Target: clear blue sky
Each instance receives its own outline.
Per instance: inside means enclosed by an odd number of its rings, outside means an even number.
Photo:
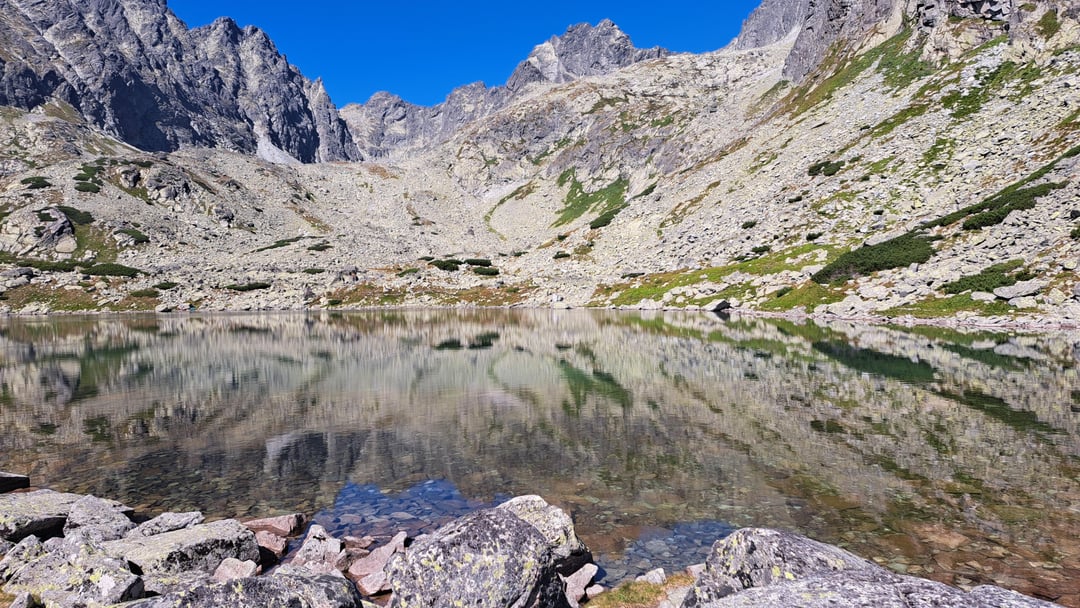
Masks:
[[[455,2],[420,0],[403,1],[259,0],[167,0],[170,7],[190,28],[207,24],[220,16],[230,16],[242,26],[254,25],[266,30],[282,53],[310,79],[322,78],[336,105],[365,101],[376,91],[387,90],[415,103],[429,105],[441,102],[454,87],[481,80],[490,86],[503,84],[518,63],[527,57],[532,48],[573,24],[610,18],[640,47],[664,46],[674,51],[701,52],[719,49],[736,36],[742,21],[761,0],[557,0],[536,2],[459,0]]]

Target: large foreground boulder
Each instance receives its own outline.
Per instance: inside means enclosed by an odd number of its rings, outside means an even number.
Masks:
[[[558,608],[569,606],[565,594],[565,584],[557,572],[560,553],[569,555],[568,539],[578,539],[570,526],[569,534],[551,532],[562,527],[561,523],[525,520],[514,513],[515,507],[483,510],[465,516],[418,540],[402,554],[393,558],[386,568],[393,593],[389,605],[393,608],[404,608],[459,605],[480,608],[525,608],[529,607]],[[530,498],[524,510],[538,517],[548,509]]]
[[[15,543],[31,535],[43,537],[60,535],[72,506],[85,496],[77,494],[61,493],[49,490],[39,490],[35,492],[0,494],[0,537]]]
[[[243,561],[259,561],[259,549],[253,532],[235,520],[223,520],[147,537],[130,537],[102,544],[105,552],[119,559],[125,559],[145,574],[172,574],[195,571],[209,575],[213,574],[222,561],[230,557]]]
[[[979,587],[969,593],[937,582],[896,574],[841,549],[791,533],[766,529],[742,529],[715,544],[702,573],[682,604],[682,608],[745,608],[765,606],[811,608],[1049,608],[1055,605],[995,587]]]
[[[363,605],[362,599],[351,582],[339,576],[325,575],[301,576],[277,574],[268,576],[244,578],[221,583],[215,582],[204,584],[187,591],[168,594],[127,604],[124,608],[214,608],[227,606],[231,608],[357,608]]]
[[[25,592],[49,606],[104,606],[142,597],[144,590],[142,579],[131,571],[125,561],[110,557],[92,545],[65,539],[53,539],[42,545],[36,537],[30,536],[23,540],[0,563],[0,579],[7,579],[3,590],[10,595]]]

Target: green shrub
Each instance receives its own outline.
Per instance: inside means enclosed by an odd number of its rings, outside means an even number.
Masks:
[[[80,192],[89,193],[100,193],[100,188],[98,185],[91,182],[79,182],[75,184],[75,189]]]
[[[73,207],[67,206],[58,206],[57,208],[73,223],[79,225],[87,225],[93,222],[94,219],[91,213],[79,210]]]
[[[824,233],[816,232],[812,232],[807,234],[805,238],[808,242],[810,241],[814,241],[821,237]]]
[[[478,275],[487,276],[496,276],[500,274],[500,272],[497,268],[491,267],[478,266],[472,268],[473,272]]]
[[[76,270],[77,266],[75,262],[68,260],[59,261],[41,260],[19,260],[15,263],[20,266],[34,268],[41,271],[54,272],[71,272]]]
[[[1000,223],[1012,211],[1032,208],[1035,204],[1035,200],[1057,189],[1064,188],[1066,183],[1046,183],[1030,187],[1018,187],[1029,180],[1025,180],[1013,186],[1006,188],[982,201],[959,210],[927,223],[924,227],[948,226],[966,218],[963,227],[970,230]]]
[[[560,252],[555,253],[553,257],[553,259],[557,260],[571,257],[572,256],[568,253],[563,251],[558,251]]]
[[[624,209],[626,205],[621,205],[608,210],[603,213],[590,222],[590,229],[599,229],[608,226],[613,221],[614,217]]]
[[[758,246],[751,249],[752,253],[756,255],[761,255],[766,253],[770,251],[772,247],[766,246]]]
[[[741,229],[746,230],[754,228],[757,224],[757,221],[751,220],[749,221],[743,222],[741,226]]]
[[[319,252],[323,252],[328,250],[332,248],[332,245],[324,242],[310,246],[307,249],[311,251]]]
[[[397,277],[403,277],[418,273],[421,269],[413,267],[414,268],[407,268],[397,273]]]
[[[160,296],[160,292],[154,289],[142,289],[130,292],[130,297],[141,298],[156,298]]]
[[[173,289],[179,285],[175,282],[165,281],[167,282],[162,282],[152,286],[156,289],[166,291]]]
[[[469,258],[471,259],[465,259],[464,263],[472,266],[485,267],[489,267],[493,265],[490,259]]]
[[[36,215],[39,221],[45,223],[50,223],[56,220],[51,213],[44,211],[37,211]]]
[[[44,176],[33,176],[22,179],[20,183],[28,186],[28,189],[41,189],[53,186]]]
[[[808,170],[808,175],[815,177],[820,175],[829,176],[834,176],[841,170],[845,163],[843,160],[837,161],[832,161],[826,160],[811,165]]]
[[[303,273],[311,275],[315,275],[324,273],[326,269],[320,268],[308,268],[304,270],[303,269]]]
[[[1070,233],[1071,238],[1075,240],[1080,240],[1080,227],[1075,227]]]
[[[773,298],[780,298],[792,292],[793,288],[789,286],[785,286],[773,293]]]
[[[459,270],[460,266],[460,262],[456,260],[433,260],[428,264],[446,272],[455,272]]]
[[[976,274],[947,284],[941,287],[941,291],[950,294],[958,294],[965,291],[972,291],[991,292],[996,288],[1014,285],[1017,281],[1017,277],[1013,276],[1012,272],[1022,265],[1022,260],[1015,260],[1007,263],[993,265]]]
[[[423,256],[418,259],[420,260],[429,262],[435,260],[435,256]]]
[[[820,284],[845,281],[855,277],[878,271],[907,266],[913,263],[922,263],[930,259],[934,252],[928,237],[905,234],[876,245],[862,247],[845,253],[817,273],[812,276],[812,280]]]
[[[117,232],[123,234],[130,236],[134,240],[135,244],[142,244],[147,243],[151,240],[145,234],[138,230],[133,228],[119,229]]]
[[[271,287],[271,284],[267,282],[250,282],[252,283],[227,285],[226,289],[240,292],[244,292],[258,290],[267,289]]]
[[[257,253],[265,251],[284,247],[290,244],[296,243],[305,237],[302,236],[301,236],[278,240],[271,244],[255,250],[254,253]]]
[[[105,276],[134,277],[141,273],[141,270],[115,263],[102,263],[91,266],[84,271],[86,274],[94,276]]]

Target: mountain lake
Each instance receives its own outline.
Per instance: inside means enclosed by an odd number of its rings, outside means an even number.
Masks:
[[[1045,597],[1080,598],[1080,340],[1076,333],[1007,334],[929,327],[872,326],[721,317],[714,314],[485,309],[166,316],[66,316],[0,319],[0,469],[29,475],[36,486],[119,499],[144,514],[201,509],[209,517],[247,518],[300,510],[335,534],[387,536],[404,529],[414,537],[479,507],[521,494],[537,494],[568,511],[611,585],[659,566],[674,571],[704,560],[713,541],[742,526],[780,527],[834,543],[896,570],[963,586],[990,583]]]

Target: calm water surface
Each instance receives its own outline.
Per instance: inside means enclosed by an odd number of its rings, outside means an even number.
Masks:
[[[897,570],[962,585],[991,582],[1080,607],[1080,394],[1078,334],[1015,335],[758,320],[723,320],[713,315],[592,313],[581,311],[424,311],[344,314],[18,319],[0,320],[0,469],[29,473],[40,486],[117,498],[146,513],[197,508],[213,516],[247,517],[300,509],[337,532],[388,534],[402,528],[418,534],[462,513],[516,494],[536,493],[569,511],[612,582],[660,565],[669,570],[702,561],[711,542],[736,527],[753,525],[789,528],[845,547]]]

